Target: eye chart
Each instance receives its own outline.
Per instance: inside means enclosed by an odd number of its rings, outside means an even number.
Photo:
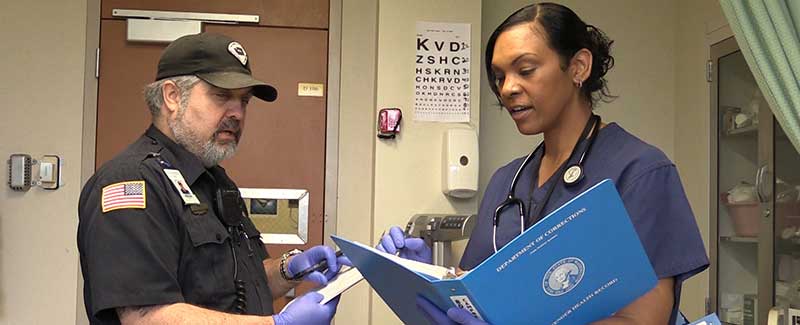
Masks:
[[[470,24],[456,23],[417,22],[416,46],[415,87],[415,100],[414,119],[418,121],[447,122],[470,122]]]

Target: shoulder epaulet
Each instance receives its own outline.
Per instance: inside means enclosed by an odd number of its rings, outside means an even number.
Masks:
[[[167,168],[174,169],[174,167],[169,162],[164,159],[160,153],[160,149],[159,152],[150,152],[146,155],[144,160],[151,159],[155,159],[159,164],[162,168]]]

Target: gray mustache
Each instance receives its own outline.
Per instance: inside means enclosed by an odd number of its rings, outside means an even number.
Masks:
[[[240,121],[236,119],[229,118],[222,121],[217,130],[217,134],[218,133],[224,130],[232,131],[236,135],[237,141],[240,136],[242,131],[241,128],[241,121]]]

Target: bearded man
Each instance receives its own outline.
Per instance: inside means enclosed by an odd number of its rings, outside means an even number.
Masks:
[[[345,259],[338,259],[330,247],[316,246],[304,252],[292,251],[274,259],[269,257],[260,239],[260,233],[248,217],[237,187],[218,163],[234,155],[244,127],[247,106],[252,97],[271,102],[277,98],[277,89],[252,77],[248,55],[241,44],[223,35],[202,33],[178,38],[165,49],[159,61],[156,81],[145,87],[145,100],[152,116],[152,124],[140,138],[97,171],[85,184],[79,200],[79,224],[77,238],[84,284],[84,296],[87,315],[93,324],[329,324],[336,310],[338,298],[321,305],[322,295],[313,292],[299,298],[277,315],[272,310],[273,297],[281,297],[301,281],[296,275],[324,260],[329,265],[326,272],[312,272],[303,278],[322,284],[334,276]]]

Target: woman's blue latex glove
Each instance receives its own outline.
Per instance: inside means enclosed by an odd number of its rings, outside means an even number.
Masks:
[[[420,262],[431,264],[432,262],[432,255],[430,247],[429,248],[421,238],[407,238],[403,230],[396,226],[390,228],[388,233],[383,236],[375,249],[392,254],[397,254],[398,250],[400,257]]]
[[[416,301],[417,307],[428,320],[431,324],[440,325],[455,325],[459,324],[466,325],[487,325],[489,324],[476,318],[465,309],[453,307],[449,308],[446,313],[442,311],[435,305],[422,296],[417,296]]]
[[[339,296],[333,299],[324,305],[318,303],[323,300],[323,296],[317,292],[310,292],[298,298],[293,301],[282,311],[279,314],[273,315],[273,320],[276,325],[305,325],[330,324],[336,310],[339,300]]]
[[[316,270],[303,278],[308,280],[324,285],[338,273],[341,264],[349,265],[349,260],[343,257],[337,258],[332,248],[323,245],[319,245],[311,248],[300,254],[293,256],[289,261],[287,267],[288,275],[291,277],[324,260],[327,261],[328,268],[324,272],[324,274]]]

